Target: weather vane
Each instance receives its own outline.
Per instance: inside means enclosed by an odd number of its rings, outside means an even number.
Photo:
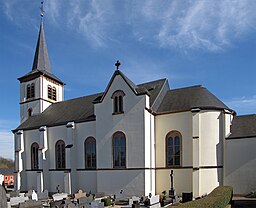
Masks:
[[[40,14],[41,18],[43,18],[45,10],[44,12],[44,10],[43,5],[44,1],[41,1]]]
[[[118,70],[121,64],[118,59],[116,63],[115,62],[116,70]]]

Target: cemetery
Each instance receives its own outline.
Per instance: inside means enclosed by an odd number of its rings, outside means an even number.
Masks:
[[[66,193],[50,193],[46,190],[40,193],[36,193],[33,189],[25,193],[19,193],[19,191],[13,191],[6,194],[3,187],[0,185],[0,194],[1,208],[34,208],[38,207],[69,208],[75,207],[80,208],[93,208],[116,207],[138,208],[141,207],[153,208],[164,207],[183,207],[187,208],[194,207],[231,207],[231,203],[233,194],[233,189],[229,186],[218,187],[212,191],[209,195],[198,198],[192,201],[192,193],[183,193],[182,197],[178,197],[173,186],[173,176],[171,172],[172,183],[168,195],[166,191],[162,191],[162,196],[149,194],[148,196],[136,196],[128,197],[122,194],[122,189],[119,194],[113,195],[107,195],[103,192],[92,194],[88,194],[80,190],[76,193],[70,195]]]
[[[69,208],[93,208],[116,207],[138,208],[143,207],[151,208],[168,207],[183,207],[187,208],[194,207],[226,207],[232,202],[233,192],[233,188],[229,186],[217,187],[208,195],[196,198],[194,201],[192,197],[193,193],[182,193],[182,197],[177,196],[174,186],[174,177],[173,170],[170,171],[170,188],[168,191],[164,190],[161,195],[152,195],[150,192],[148,196],[134,196],[130,197],[124,194],[122,189],[118,194],[108,195],[104,192],[100,192],[93,194],[88,194],[82,190],[78,190],[75,194],[60,193],[59,186],[56,187],[56,193],[50,193],[46,190],[36,193],[36,190],[28,190],[25,194],[18,191],[13,191],[6,193],[4,187],[0,185],[0,194],[1,208],[34,208],[38,207]]]
[[[1,194],[0,201],[3,203],[0,208],[8,208],[15,207],[19,208],[40,207],[70,207],[93,208],[103,208],[106,206],[130,207],[134,208],[141,207],[147,207],[154,208],[171,204],[179,200],[175,193],[173,185],[173,170],[170,175],[171,179],[171,188],[169,191],[169,196],[162,199],[162,204],[159,195],[152,195],[150,192],[148,196],[135,196],[129,197],[123,193],[123,189],[117,194],[107,195],[103,192],[98,192],[94,194],[88,194],[82,190],[77,190],[79,191],[73,194],[64,193],[60,193],[59,186],[56,187],[56,193],[49,193],[48,190],[43,190],[42,192],[33,190],[28,190],[27,192],[13,191],[6,193],[6,192],[3,186],[1,186]]]

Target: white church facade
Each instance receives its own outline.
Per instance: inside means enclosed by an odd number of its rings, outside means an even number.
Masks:
[[[174,188],[179,196],[183,192],[193,192],[193,196],[197,197],[210,192],[219,185],[232,185],[236,194],[244,194],[256,189],[256,156],[254,152],[256,145],[256,115],[239,116],[203,86],[195,86],[177,89],[170,89],[167,79],[162,79],[136,85],[124,75],[119,69],[120,62],[115,63],[117,68],[114,72],[104,92],[64,101],[64,83],[52,73],[49,60],[43,26],[41,22],[38,40],[32,70],[27,74],[19,78],[20,84],[20,126],[13,130],[15,142],[15,153],[16,189],[23,191],[34,189],[39,192],[46,189],[50,192],[56,192],[56,186],[62,192],[73,193],[81,189],[90,193],[103,192],[110,194],[117,194],[121,192],[126,196],[137,195],[159,194],[170,189],[170,171],[174,170]]]

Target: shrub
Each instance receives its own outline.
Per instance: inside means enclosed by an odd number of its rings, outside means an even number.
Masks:
[[[113,203],[112,202],[110,198],[104,198],[100,200],[102,201],[100,202],[104,202],[104,206],[109,206]]]
[[[233,188],[229,186],[221,186],[223,187],[218,187],[213,190],[209,195],[204,198],[196,200],[182,204],[182,207],[188,208],[192,207],[195,208],[199,207],[212,208],[222,208],[226,207],[226,205],[230,203],[232,199],[233,192]]]

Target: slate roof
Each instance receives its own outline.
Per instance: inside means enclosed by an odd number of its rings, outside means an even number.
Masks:
[[[21,129],[32,129],[39,128],[42,126],[49,126],[64,125],[68,123],[66,122],[73,122],[71,121],[78,122],[94,120],[95,120],[93,101],[98,97],[102,95],[102,93],[98,93],[100,94],[96,94],[78,98],[55,103],[49,106],[43,113],[33,116],[30,117],[18,127],[15,131]]]
[[[43,75],[53,79],[54,80],[62,84],[64,84],[63,82],[54,75],[53,75],[51,71],[51,67],[49,59],[46,41],[44,31],[43,24],[42,20],[40,26],[40,27],[37,44],[35,52],[33,64],[32,69],[32,71],[31,71],[25,75],[17,79],[21,81],[21,82],[26,81],[28,81],[37,77],[41,75]]]
[[[51,105],[41,114],[36,115],[30,117],[18,127],[15,131],[22,130],[20,129],[26,130],[39,128],[42,126],[49,126],[64,125],[68,122],[81,122],[95,120],[94,109],[94,103],[101,99],[103,93],[100,93],[82,97],[55,103]],[[148,90],[151,95],[150,98],[150,103],[153,103],[157,96],[161,88],[165,81],[165,79],[160,79],[162,80],[158,80],[138,85],[138,87],[144,88],[144,89]]]
[[[15,168],[0,168],[0,174],[5,175],[13,175],[15,170],[13,169]]]
[[[64,125],[68,122],[82,122],[95,120],[97,118],[94,114],[94,103],[101,102],[103,96],[106,91],[104,93],[100,93],[78,98],[60,102],[55,103],[50,106],[41,114],[36,115],[30,117],[16,129],[15,128],[14,132],[22,129],[25,130],[40,128],[42,126],[49,126]],[[194,108],[207,109],[227,109],[231,111],[227,106],[205,88],[201,86],[194,86],[185,88],[170,90],[166,93],[158,109],[155,113],[157,114],[166,113],[178,112],[183,111],[189,111]],[[139,91],[146,92],[150,95],[150,107],[153,104],[167,80],[165,79],[162,79],[154,81],[137,85],[133,84],[132,88],[133,87],[137,87],[135,88],[137,95]]]
[[[255,137],[256,139],[256,114],[253,114],[249,115],[235,116],[233,119],[231,127],[231,134],[228,138],[228,139],[245,138]]]
[[[60,84],[64,84],[64,82],[62,81],[53,74],[47,71],[43,70],[41,70],[35,69],[31,71],[25,75],[17,79],[22,82],[25,81],[25,82],[30,80],[34,80],[33,79],[40,76],[41,75],[48,77],[60,83]]]
[[[150,106],[152,106],[159,93],[163,86],[163,84],[168,80],[166,79],[162,79],[158,80],[146,83],[140,84],[139,83],[137,90],[139,94],[140,89],[143,93],[143,91],[147,91],[150,96]]]
[[[37,44],[35,53],[34,58],[33,67],[32,65],[32,70],[37,69],[42,71],[46,71],[50,73],[51,73],[51,68],[48,53],[45,36],[43,26],[43,21],[41,21],[40,27]]]
[[[186,111],[190,111],[190,110],[195,108],[206,109],[226,109],[230,110],[227,106],[214,95],[205,88],[200,85],[196,85],[198,86],[195,86],[183,88],[171,90],[168,91],[165,96],[157,111],[158,114],[169,112],[167,113]]]

